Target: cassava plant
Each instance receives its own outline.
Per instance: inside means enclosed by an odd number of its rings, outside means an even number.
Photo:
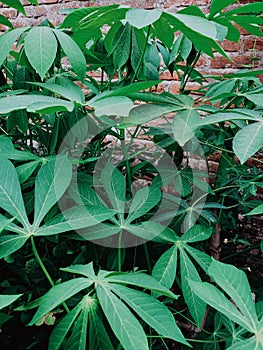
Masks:
[[[249,217],[263,213],[262,204],[257,198],[263,175],[258,167],[251,168],[246,162],[251,156],[258,164],[263,162],[256,155],[262,149],[263,131],[263,85],[257,76],[263,72],[259,70],[244,70],[218,78],[202,76],[195,66],[202,54],[214,58],[214,51],[229,59],[221,44],[225,38],[236,43],[241,38],[237,25],[257,37],[261,37],[263,2],[232,6],[236,0],[211,0],[210,13],[206,14],[197,6],[190,6],[175,13],[131,8],[115,5],[70,9],[63,22],[56,27],[47,19],[38,26],[17,28],[0,14],[0,23],[10,28],[0,35],[0,254],[1,261],[0,342],[3,349],[146,350],[171,349],[238,349],[259,350],[263,348],[262,319],[262,293],[249,283],[244,271],[219,261],[220,230],[227,232],[237,226],[239,214]],[[180,94],[156,93],[163,70],[177,75],[180,81]],[[207,161],[216,153],[220,154],[218,172],[211,182]],[[195,99],[189,87],[188,81],[200,83],[199,98]],[[25,14],[24,6],[17,0],[2,2]]]

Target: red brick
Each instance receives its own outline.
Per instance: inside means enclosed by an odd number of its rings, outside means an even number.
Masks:
[[[251,39],[245,39],[244,42],[244,51],[253,50],[253,49],[258,50],[263,50],[263,39],[261,38],[257,38]]]
[[[251,65],[252,63],[251,56],[238,55],[240,56],[236,56],[232,57],[233,61],[234,62],[229,61],[229,60],[222,56],[218,56],[214,58],[211,62],[211,68],[215,69],[226,68],[243,68],[245,64],[246,65]],[[254,64],[257,65],[257,63]]]
[[[236,43],[237,42],[233,42],[228,40],[224,40],[222,44],[222,46],[225,51],[232,52],[240,50],[240,41]]]

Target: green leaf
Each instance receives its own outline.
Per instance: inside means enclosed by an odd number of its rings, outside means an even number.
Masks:
[[[263,122],[256,122],[245,127],[238,131],[233,140],[233,149],[235,153],[239,159],[242,164],[250,157],[256,153],[263,145]]]
[[[21,184],[25,182],[32,174],[38,166],[41,161],[41,160],[42,159],[38,160],[20,165],[21,166],[16,167],[16,170],[18,175],[19,181]]]
[[[89,307],[84,307],[86,308],[83,308],[79,316],[75,322],[74,325],[71,335],[68,341],[66,342],[65,347],[68,350],[86,350],[87,336],[87,327],[88,321]]]
[[[0,295],[0,309],[2,309],[7,306],[11,304],[21,296],[24,294],[17,294],[15,295]]]
[[[210,17],[212,17],[231,4],[236,2],[236,0],[212,0],[210,10]]]
[[[101,319],[98,314],[97,309],[93,308],[91,308],[90,313],[89,334],[92,334],[92,337],[89,338],[89,349],[96,350],[101,350],[105,349],[110,350],[114,350],[114,348],[111,341],[106,329]]]
[[[130,44],[131,40],[131,27],[127,22],[125,26],[124,26],[120,36],[115,50],[114,49],[113,59],[114,65],[119,69],[126,64],[130,56],[130,52],[131,46]]]
[[[77,206],[70,209],[62,211],[63,213],[55,217],[36,230],[35,234],[39,236],[47,236],[75,230],[83,229],[97,224],[114,216],[115,212],[105,207],[91,206]],[[78,233],[85,238],[90,239],[90,237],[85,235],[82,231]],[[94,232],[94,228],[90,231]]]
[[[231,265],[225,264],[217,261],[213,259],[208,271],[209,276],[229,295],[243,315],[246,319],[247,325],[249,325],[250,329],[256,329],[257,316],[254,303],[252,299],[252,293],[246,276],[244,272]]]
[[[149,211],[155,206],[157,205],[161,198],[161,192],[159,188],[154,186],[149,186],[151,187],[146,187],[137,191],[132,201],[127,219],[126,218],[125,223],[129,223],[140,217],[145,214]]]
[[[0,259],[9,255],[13,253],[22,247],[28,239],[29,237],[24,234],[16,235],[12,234],[14,235],[5,235],[0,237]]]
[[[227,17],[228,15],[237,14],[256,13],[260,14],[263,10],[263,3],[261,2],[253,2],[255,3],[247,4],[243,5],[231,10],[227,11]]]
[[[58,306],[63,302],[79,292],[84,289],[89,287],[93,282],[85,278],[79,277],[81,278],[76,278],[62,283],[54,286],[41,298],[41,302],[39,307],[33,318],[29,324],[30,325],[34,324],[44,316]]]
[[[182,289],[185,301],[188,307],[190,313],[194,319],[198,327],[200,327],[206,310],[206,304],[199,297],[195,295],[189,283],[189,279],[196,282],[201,282],[201,279],[195,267],[192,262],[182,248],[180,250],[180,261],[181,277]]]
[[[81,311],[82,306],[81,304],[77,304],[77,305],[70,313],[63,317],[61,321],[56,325],[51,334],[49,340],[48,350],[59,350],[61,345],[74,322],[77,317]]]
[[[242,94],[243,97],[244,95],[247,99],[260,106],[263,107],[263,98],[262,94],[250,93],[252,94],[246,93],[248,94]]]
[[[233,303],[226,298],[223,293],[219,291],[216,287],[206,282],[203,283],[191,281],[189,278],[188,282],[191,289],[198,297],[215,309],[222,313],[228,318],[250,331],[252,331],[250,327],[247,323],[245,318],[238,310],[233,304]]]
[[[152,273],[152,277],[156,279],[158,281],[164,286],[169,289],[172,287],[174,281],[176,276],[177,266],[177,253],[178,249],[176,245],[173,245],[173,246],[164,252],[154,265]]]
[[[183,107],[174,105],[149,104],[145,104],[134,108],[131,110],[127,118],[126,117],[120,125],[122,128],[127,127],[129,127],[143,124],[158,118],[166,114],[179,110],[183,109]]]
[[[155,21],[154,25],[155,34],[163,43],[167,48],[171,48],[172,45],[174,41],[174,30],[168,25],[166,21],[162,19],[162,17],[161,16],[160,20]]]
[[[9,160],[4,158],[0,158],[0,195],[1,199],[0,206],[2,208],[22,223],[25,227],[29,227],[29,223],[26,212],[22,195],[18,178],[15,168]]]
[[[121,344],[125,350],[132,350],[136,349],[145,350],[149,350],[146,336],[142,327],[139,322],[126,306],[104,285],[97,285],[96,289],[98,298],[103,311],[115,335],[119,340]]]
[[[192,243],[200,241],[207,240],[211,236],[213,229],[214,228],[199,225],[195,225],[186,232],[184,233],[180,239],[180,241],[182,241],[188,243]]]
[[[78,86],[68,79],[64,77],[60,77],[60,80],[61,84],[55,84],[47,82],[48,83],[34,83],[34,84],[39,86],[56,94],[58,94],[63,97],[71,101],[75,101],[79,103],[79,104],[83,104],[85,101],[84,94],[83,92]]]
[[[260,344],[260,339],[258,342],[255,336],[241,341],[239,341],[237,342],[231,346],[226,349],[229,350],[261,350],[262,348],[262,341]]]
[[[263,204],[261,204],[248,213],[244,214],[245,216],[252,215],[259,215],[263,214]]]
[[[29,94],[27,95],[19,95],[1,98],[0,97],[1,114],[9,113],[16,110],[26,109],[30,112],[37,112],[45,108],[50,110],[53,106],[56,107],[56,112],[61,110],[66,111],[72,111],[74,108],[74,104],[71,102],[47,96],[34,94]]]
[[[133,9],[130,9],[126,14],[125,18],[129,24],[139,29],[152,24],[157,21],[160,17],[162,13],[161,11],[155,9],[155,10],[134,9]]]
[[[41,222],[45,216],[55,203],[57,203],[69,185],[72,175],[72,166],[66,155],[61,157],[57,157],[49,161],[44,165],[40,169],[36,177],[35,186],[35,201],[34,224],[34,229],[38,228]]]
[[[88,278],[93,278],[95,277],[95,273],[93,267],[93,262],[90,263],[85,265],[76,264],[70,266],[66,268],[61,268],[61,270],[67,272],[75,274],[80,274],[85,276]]]
[[[4,216],[0,214],[0,233],[4,231],[9,224],[13,222],[15,218],[9,219],[8,219]]]
[[[115,116],[113,115],[122,116],[126,116],[128,115],[130,111],[134,106],[133,102],[127,97],[123,96],[114,96],[110,97],[106,97],[102,99],[96,100],[95,101],[91,100],[87,104],[95,109],[95,115],[98,117],[105,115],[110,116]]]
[[[132,285],[143,288],[158,292],[158,293],[173,299],[177,299],[178,296],[177,296],[169,290],[169,289],[162,285],[156,280],[152,277],[146,274],[142,273],[127,273],[125,274],[109,276],[107,279],[109,283],[116,283]]]
[[[26,14],[23,6],[19,0],[5,0],[1,1],[2,3],[7,5],[7,6],[15,9],[20,12],[25,16],[26,16]]]
[[[111,287],[112,291],[118,295],[121,299],[125,301],[128,306],[136,313],[151,327],[159,334],[166,338],[172,339],[176,341],[180,342],[186,345],[189,345],[182,334],[180,330],[176,324],[175,320],[172,314],[166,306],[152,296],[140,291],[134,290],[120,285],[116,285]]]
[[[4,16],[0,14],[0,24],[8,27],[12,29],[14,28],[11,22]]]
[[[194,130],[191,126],[198,123],[200,119],[200,115],[199,114],[196,110],[192,109],[188,109],[188,110],[181,111],[177,113],[177,115],[173,118],[172,127],[173,134],[175,141],[177,141],[178,142],[180,146],[184,146],[186,142],[193,138],[194,134]]]
[[[208,269],[211,263],[212,259],[209,255],[203,252],[198,249],[192,247],[186,244],[184,244],[184,248],[189,254],[201,267],[206,273],[208,273]]]
[[[25,41],[25,52],[28,59],[33,68],[38,72],[42,80],[49,69],[52,65],[55,59],[57,51],[57,41],[52,30],[49,27],[41,26],[39,27],[35,27],[30,30],[27,34]]]
[[[55,34],[60,44],[70,63],[72,67],[78,76],[81,80],[85,77],[86,71],[86,60],[84,54],[74,40],[66,34],[59,30],[52,29]]]
[[[11,50],[16,40],[27,28],[17,28],[0,35],[0,48],[1,46],[0,55],[0,67],[1,67],[4,61]]]

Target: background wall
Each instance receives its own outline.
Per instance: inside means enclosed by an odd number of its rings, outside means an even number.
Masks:
[[[8,8],[0,2],[0,12],[13,22],[15,27],[28,26],[32,26],[36,25],[47,18],[55,25],[60,24],[64,17],[59,11],[68,8],[74,8],[92,6],[107,5],[115,3],[126,5],[133,7],[140,7],[148,9],[157,8],[170,12],[174,12],[187,6],[195,4],[199,6],[208,13],[211,0],[120,0],[108,1],[98,0],[80,1],[58,0],[39,0],[39,6],[32,6],[26,0],[22,0],[26,10],[27,15],[26,17],[14,10]],[[223,42],[223,48],[227,51],[234,62],[231,62],[218,54],[214,54],[216,59],[212,60],[208,57],[202,57],[198,62],[198,69],[204,74],[220,75],[224,73],[231,73],[239,69],[247,67],[252,68],[259,68],[263,69],[263,38],[255,38],[242,29],[242,34],[239,42],[235,43],[227,41]],[[165,81],[160,85],[159,89],[174,93],[178,92],[179,85],[176,76],[172,77],[167,71],[160,77]],[[250,3],[257,0],[239,0],[240,4]],[[195,89],[199,86],[191,82],[189,87]],[[0,26],[0,31],[6,28]]]

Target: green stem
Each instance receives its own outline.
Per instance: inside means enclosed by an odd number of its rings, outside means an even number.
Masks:
[[[130,193],[131,195],[132,181],[131,169],[129,161],[129,157],[125,141],[125,129],[121,129],[120,132],[121,140],[121,144],[125,160],[126,174],[127,181],[128,187],[127,191],[129,195]]]
[[[180,92],[183,93],[185,89],[187,83],[193,70],[195,66],[195,65],[200,57],[201,53],[200,49],[196,54],[196,56],[191,66],[187,69],[185,74],[184,75],[184,80],[183,80],[180,88]]]
[[[137,66],[133,76],[131,80],[131,85],[134,82],[138,73],[144,57],[146,50],[148,41],[150,34],[151,25],[149,25],[148,28],[146,38],[145,45],[143,51],[141,55]]]
[[[149,253],[147,245],[147,243],[144,243],[143,245],[146,258],[147,267],[150,274],[152,273],[152,269],[150,260]]]
[[[122,234],[122,230],[119,235],[118,244],[118,271],[121,272],[122,270],[122,255],[121,248],[122,250],[121,246]]]
[[[56,286],[55,285],[55,284],[42,261],[41,257],[40,257],[36,248],[33,236],[31,236],[31,240],[32,250],[35,257],[35,258],[39,264],[45,276],[49,282],[52,287]],[[65,309],[68,314],[70,311],[68,307],[64,301],[62,304]]]

